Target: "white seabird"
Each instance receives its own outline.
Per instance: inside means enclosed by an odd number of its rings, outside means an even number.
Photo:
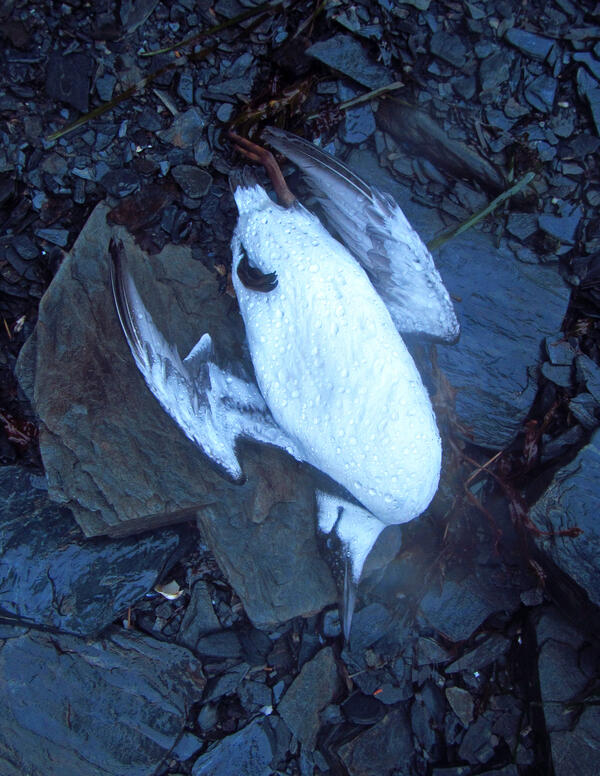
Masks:
[[[232,278],[246,330],[256,383],[226,373],[213,362],[210,336],[206,332],[184,361],[156,329],[125,266],[121,246],[111,243],[113,289],[119,317],[135,361],[154,395],[189,437],[234,479],[243,475],[234,447],[239,436],[281,447],[298,460],[313,465],[341,486],[338,492],[317,491],[318,524],[339,564],[333,571],[342,593],[343,632],[348,639],[357,586],[367,556],[385,525],[404,523],[423,513],[437,490],[441,461],[441,442],[428,393],[399,332],[421,333],[443,341],[455,341],[459,330],[452,304],[430,255],[394,200],[369,186],[334,159],[294,135],[271,129],[264,132],[270,143],[299,165],[323,204],[327,216],[347,247],[332,237],[317,218],[296,202],[286,209],[274,203],[262,187],[254,183],[239,184],[233,193],[240,216],[232,240]],[[243,140],[242,147],[263,150]]]

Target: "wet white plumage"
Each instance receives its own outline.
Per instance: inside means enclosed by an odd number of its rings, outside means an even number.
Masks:
[[[437,488],[441,459],[441,443],[429,397],[399,332],[423,333],[450,342],[458,337],[458,324],[448,295],[428,252],[395,203],[310,144],[278,130],[269,130],[269,141],[300,165],[322,202],[333,228],[345,239],[352,254],[326,230],[316,217],[297,204],[287,209],[276,205],[257,184],[239,185],[234,194],[240,217],[232,241],[232,276],[246,331],[258,387],[225,372],[213,362],[210,336],[206,333],[183,362],[155,327],[115,246],[110,246],[113,257],[113,289],[121,323],[138,366],[152,392],[190,438],[234,478],[242,474],[234,447],[239,436],[280,446],[296,458],[308,462],[343,487],[347,493],[317,491],[319,530],[335,538],[343,558],[343,613],[348,636],[356,588],[367,555],[385,525],[407,522],[425,511]],[[240,263],[261,275],[277,274],[277,286],[266,292],[244,282]]]
[[[440,441],[429,399],[418,372],[386,308],[359,264],[339,242],[333,239],[317,219],[300,206],[284,209],[273,203],[261,187],[236,189],[235,197],[240,215],[233,241],[233,281],[246,331],[259,388],[276,422],[294,440],[302,458],[341,484],[364,506],[385,524],[409,521],[425,509],[436,490],[440,466]],[[236,271],[244,247],[250,263],[264,273],[277,272],[278,286],[267,294],[244,287]]]

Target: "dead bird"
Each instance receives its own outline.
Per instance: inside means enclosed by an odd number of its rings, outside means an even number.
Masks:
[[[429,253],[392,198],[371,187],[335,159],[300,138],[272,128],[263,137],[298,165],[310,182],[342,244],[290,192],[270,152],[233,134],[232,138],[245,155],[264,164],[285,207],[275,204],[261,186],[246,178],[236,179],[233,192],[239,215],[231,246],[233,283],[246,331],[256,382],[242,379],[215,365],[210,335],[206,332],[184,360],[156,329],[127,269],[121,244],[110,242],[112,284],[118,315],[133,357],[151,391],[190,439],[233,479],[244,477],[236,453],[236,439],[243,437],[279,447],[327,475],[338,487],[316,490],[318,523],[341,595],[341,608],[345,638],[349,635],[357,588],[366,558],[385,525],[407,522],[425,511],[437,489],[441,463],[441,442],[428,394],[400,333],[421,333],[443,341],[455,341],[460,329],[449,297]]]

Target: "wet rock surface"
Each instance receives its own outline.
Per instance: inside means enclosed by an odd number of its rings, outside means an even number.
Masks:
[[[182,733],[190,708],[200,699],[205,682],[200,662],[184,649],[134,634],[116,633],[91,643],[64,635],[53,635],[37,631],[6,639],[0,651],[0,683],[2,687],[0,734],[0,761],[7,776],[18,773],[45,774],[148,774],[153,773]],[[44,681],[35,680],[42,672]]]
[[[19,0],[0,5],[3,79],[0,92],[0,462],[0,589],[0,771],[10,776],[24,773],[97,774],[398,774],[421,776],[565,776],[600,772],[597,701],[598,674],[597,430],[600,423],[599,250],[600,57],[597,8],[570,2],[516,4],[479,0],[460,6],[429,0],[318,5],[302,0],[257,13],[252,2],[98,5],[37,3],[34,9]],[[427,514],[413,524],[385,529],[366,569],[349,644],[342,644],[335,588],[315,542],[313,474],[276,450],[246,444],[240,451],[247,484],[234,486],[215,471],[160,410],[131,362],[110,299],[105,250],[113,233],[124,239],[142,295],[165,334],[184,354],[209,330],[222,363],[248,365],[243,327],[229,288],[229,243],[236,215],[226,175],[242,165],[223,133],[230,125],[250,136],[270,122],[317,140],[371,182],[393,193],[423,238],[430,241],[468,219],[531,170],[535,178],[477,225],[432,250],[462,322],[461,341],[435,350],[409,342],[432,394],[444,443],[444,468],[439,492]],[[98,111],[75,130],[49,140],[88,109]],[[181,42],[224,21],[229,25],[190,43]],[[342,106],[392,83],[393,92]]]
[[[170,568],[195,546],[192,531],[184,528],[168,529],[133,538],[116,541],[101,539],[86,541],[67,510],[58,506],[48,498],[45,480],[18,467],[3,467],[0,471],[0,544],[2,551],[0,562],[0,612],[20,622],[52,628],[82,636],[98,634],[153,588],[165,570]]]

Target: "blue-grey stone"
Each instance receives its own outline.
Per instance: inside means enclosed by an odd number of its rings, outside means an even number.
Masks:
[[[386,85],[393,80],[385,67],[373,61],[367,51],[362,44],[350,35],[338,34],[333,37],[316,43],[309,47],[305,53],[326,65],[368,88],[373,89]]]
[[[507,230],[516,237],[522,240],[526,239],[536,232],[538,228],[538,218],[537,214],[531,213],[523,213],[513,212],[509,214],[507,222]]]
[[[597,81],[600,81],[600,61],[593,56],[590,52],[575,52],[572,57],[574,61],[584,64]]]
[[[200,756],[195,762],[192,769],[192,776],[219,776],[223,774],[236,774],[236,776],[269,776],[272,772],[270,765],[273,755],[271,740],[261,720],[255,720],[237,732],[217,742],[205,753]]]
[[[569,410],[581,425],[588,430],[596,428],[600,423],[599,413],[600,405],[590,393],[586,392],[579,394],[569,401]]]
[[[528,31],[516,28],[510,28],[505,35],[506,40],[522,52],[531,58],[541,61],[545,60],[551,50],[554,43],[552,39],[545,38]]]
[[[177,87],[177,94],[189,105],[193,104],[194,98],[194,81],[192,71],[185,69],[180,72]]]
[[[552,364],[563,365],[572,365],[576,352],[570,343],[565,339],[565,335],[561,332],[560,332],[546,338],[545,343],[546,351]]]
[[[438,31],[433,34],[430,41],[430,52],[434,55],[447,62],[457,68],[461,68],[465,65],[467,49],[461,39],[457,35],[453,35],[444,31]]]
[[[278,706],[278,712],[292,732],[308,751],[312,751],[315,747],[320,725],[319,713],[333,700],[340,688],[340,681],[333,651],[329,646],[319,651],[315,657],[303,666],[299,674],[291,684]]]
[[[474,648],[458,659],[444,669],[446,673],[456,673],[462,671],[467,671],[472,672],[482,669],[507,653],[510,647],[511,643],[509,639],[499,634],[492,634]]]
[[[212,183],[212,176],[207,172],[193,165],[183,164],[175,166],[170,170],[173,177],[187,196],[193,199],[199,199],[206,195]]]
[[[368,139],[376,130],[375,118],[370,103],[365,103],[344,110],[344,119],[340,127],[339,134],[341,140],[346,143],[356,145],[361,143]],[[356,91],[342,84],[338,92],[341,101],[345,101],[351,99],[357,95]]]
[[[107,102],[111,100],[113,96],[114,87],[116,86],[117,80],[113,74],[109,73],[105,73],[96,80],[95,86],[99,97],[103,102]]]
[[[205,682],[199,661],[186,649],[137,634],[114,629],[106,637],[92,641],[67,635],[34,631],[6,641],[0,649],[0,684],[4,690],[0,696],[0,770],[4,776],[67,776],[111,776],[155,774],[183,732],[191,706],[200,701]]]
[[[17,467],[2,467],[0,475],[0,609],[23,622],[79,635],[96,635],[151,590],[164,568],[176,563],[178,546],[184,541],[182,531],[170,529],[129,539],[98,539],[86,541],[77,527],[69,511],[50,501],[46,490],[41,490],[25,470]]]
[[[203,115],[197,107],[192,107],[183,113],[176,116],[173,121],[170,127],[157,133],[160,139],[178,148],[191,148],[198,139],[200,139],[205,125],[205,120]]]
[[[566,388],[570,388],[572,384],[572,370],[570,366],[553,364],[547,362],[543,362],[541,372],[551,382],[558,386]]]
[[[219,106],[216,114],[219,121],[226,123],[231,119],[235,111],[235,106],[229,103],[224,103]]]
[[[512,57],[505,49],[498,49],[495,53],[483,60],[480,65],[479,71],[482,90],[487,91],[499,86],[508,80],[510,73],[510,68]]]
[[[572,244],[574,242],[577,228],[583,215],[583,209],[579,205],[569,216],[561,216],[545,213],[540,215],[538,219],[539,226],[544,232],[564,243]]]
[[[600,136],[600,86],[596,80],[587,72],[585,68],[579,68],[577,74],[577,88],[579,96],[588,102],[596,130]]]
[[[535,542],[554,562],[561,569],[581,586],[596,605],[600,605],[600,526],[597,519],[600,509],[600,496],[597,485],[600,475],[600,431],[595,431],[588,444],[583,447],[572,461],[556,473],[549,487],[532,508],[530,516],[535,525],[548,535],[534,536]],[[578,530],[582,532],[578,535],[557,535],[561,532]]]
[[[414,748],[410,721],[406,712],[402,707],[391,711],[375,725],[338,748],[338,755],[350,776],[380,776],[397,771],[400,763],[405,772],[412,773],[411,765],[414,755]]]
[[[524,94],[526,99],[532,107],[543,113],[552,113],[557,87],[557,80],[551,76],[545,75],[540,75],[528,83],[525,89]]]

